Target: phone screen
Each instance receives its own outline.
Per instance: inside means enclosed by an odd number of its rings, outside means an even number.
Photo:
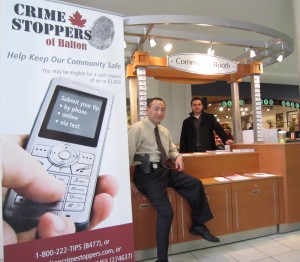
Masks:
[[[39,136],[78,144],[96,147],[102,124],[104,112],[106,106],[107,98],[97,96],[90,94],[84,93],[77,90],[72,90],[62,86],[57,86],[55,90],[40,130]]]

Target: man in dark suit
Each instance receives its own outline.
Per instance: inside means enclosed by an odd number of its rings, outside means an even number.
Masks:
[[[226,133],[223,128],[217,120],[214,115],[203,111],[202,98],[196,97],[191,100],[191,105],[192,111],[190,114],[190,116],[183,121],[180,140],[180,153],[197,152],[204,152],[208,150],[216,150],[216,147],[214,131],[219,136],[223,143],[229,145],[233,143],[233,140],[230,139]]]

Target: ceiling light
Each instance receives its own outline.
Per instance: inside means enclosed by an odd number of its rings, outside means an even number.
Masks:
[[[281,53],[277,58],[278,63],[279,62],[282,62],[283,58],[283,55]]]
[[[172,49],[172,43],[170,42],[164,46],[164,50],[167,52],[170,52]]]
[[[257,55],[256,54],[255,52],[251,47],[250,52],[250,57],[253,58]]]
[[[151,39],[148,41],[150,41],[150,45],[151,47],[155,47],[156,46],[156,42],[153,38],[149,38]]]
[[[212,42],[210,46],[208,49],[207,54],[211,56],[215,55],[214,54],[214,48],[212,44]]]

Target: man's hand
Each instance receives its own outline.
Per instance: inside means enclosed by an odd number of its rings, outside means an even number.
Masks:
[[[184,164],[182,158],[181,154],[180,156],[179,154],[176,158],[175,162],[175,166],[176,170],[181,171],[185,170],[184,169]]]
[[[226,141],[226,145],[230,145],[234,143],[234,141],[230,139],[229,139]]]

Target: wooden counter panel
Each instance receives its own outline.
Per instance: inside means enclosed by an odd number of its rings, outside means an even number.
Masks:
[[[204,185],[209,205],[213,214],[214,218],[206,223],[207,226],[212,234],[216,235],[220,235],[229,234],[233,232],[232,225],[231,190],[231,184],[229,183],[227,184]],[[188,203],[184,198],[177,194],[177,201],[178,223],[178,238],[179,242],[184,242],[189,241],[196,240],[200,238],[189,233],[190,228],[192,224],[191,215],[191,209]]]
[[[140,250],[152,248],[156,248],[156,212],[154,208],[146,196],[139,192],[136,197],[132,197],[133,226],[134,234],[134,240],[135,250]],[[174,216],[173,220],[169,239],[170,243],[178,243],[177,230],[177,218],[175,190],[168,188],[168,192],[169,198],[173,208]]]
[[[300,156],[300,143],[296,142],[294,143],[290,143],[282,144],[278,143],[270,144],[235,144],[230,147],[233,148],[254,148],[258,152],[259,158],[259,162],[260,172],[278,174],[283,176],[282,186],[283,204],[283,208],[281,205],[281,212],[284,216],[284,223],[295,223],[300,222],[300,210],[299,206],[300,200]]]
[[[232,183],[232,193],[233,215],[233,228],[234,232],[237,232],[275,225],[279,223],[279,216],[278,187],[277,178],[269,178],[265,179],[250,181],[243,181],[236,183]]]
[[[255,149],[256,152],[260,152],[258,157],[259,161],[259,171],[262,172],[276,174],[283,174],[285,171],[285,160],[286,158],[285,153],[285,149],[284,145],[280,144],[239,144],[237,145],[232,145],[231,148],[233,149],[237,148],[241,149],[246,148],[251,148]]]
[[[192,155],[186,156],[183,155],[184,167],[185,172],[194,176],[200,179],[205,178],[210,178],[218,176],[227,176],[237,174],[235,173],[241,174],[253,172],[258,172],[259,170],[258,153],[229,153],[227,154],[210,154],[198,156],[195,153],[195,156]]]
[[[286,214],[287,212],[286,221],[288,223],[295,223],[300,221],[300,207],[299,209],[300,203],[300,146],[292,144],[286,148],[286,175],[284,181],[285,181],[284,188],[284,194],[286,198],[285,201],[285,206],[287,207]]]
[[[278,193],[279,209],[279,224],[284,224],[285,222],[285,216],[284,199],[283,182],[283,177],[279,177],[277,178],[278,184]]]

